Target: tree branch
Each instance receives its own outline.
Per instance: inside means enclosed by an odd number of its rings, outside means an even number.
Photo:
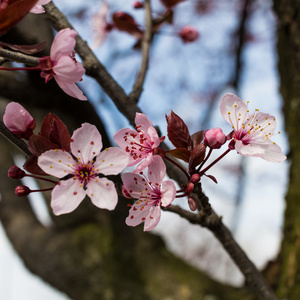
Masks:
[[[144,2],[145,18],[145,30],[142,42],[142,60],[140,68],[138,72],[136,80],[132,91],[129,95],[130,100],[133,102],[137,103],[143,90],[143,86],[146,75],[148,69],[149,57],[150,46],[152,37],[152,20],[151,7],[150,0],[145,0]]]

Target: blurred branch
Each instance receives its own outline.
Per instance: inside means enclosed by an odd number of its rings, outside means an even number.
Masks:
[[[201,209],[197,214],[185,210],[178,206],[171,205],[163,210],[173,212],[188,220],[191,224],[198,224],[209,229],[221,243],[245,277],[247,283],[261,300],[276,300],[277,298],[260,273],[239,245],[237,244],[228,228],[223,223],[221,218],[212,210]],[[200,186],[195,192],[198,197],[203,207],[203,199],[208,199],[203,193]],[[204,205],[208,205],[208,201],[205,201]]]
[[[133,102],[137,103],[143,90],[143,86],[146,75],[148,69],[149,57],[150,46],[152,37],[152,20],[151,7],[150,0],[145,0],[144,2],[145,16],[145,30],[142,42],[142,60],[140,68],[132,91],[129,95],[130,100]]]

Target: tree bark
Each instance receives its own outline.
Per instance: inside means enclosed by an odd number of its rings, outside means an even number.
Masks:
[[[290,161],[290,180],[286,196],[286,205],[283,237],[279,262],[281,264],[278,289],[278,295],[282,298],[292,300],[296,300],[300,299],[300,199],[300,141],[299,137],[300,119],[300,0],[285,0],[287,1],[274,0],[274,7],[278,17],[278,43],[277,47],[279,60],[278,65],[281,82],[280,90],[284,101],[284,107],[285,127],[288,137],[290,149],[288,157]]]

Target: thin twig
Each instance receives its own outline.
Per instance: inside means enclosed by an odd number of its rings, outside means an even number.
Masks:
[[[38,66],[39,62],[38,58],[27,55],[19,52],[11,51],[6,49],[0,48],[0,57],[2,57],[8,59],[12,61],[18,62],[33,66]]]
[[[136,103],[137,103],[143,90],[143,86],[148,68],[149,62],[149,55],[150,47],[152,36],[152,17],[150,0],[145,0],[144,2],[145,18],[145,30],[142,42],[142,60],[140,68],[138,72],[134,86],[132,91],[129,95],[130,100]]]
[[[0,122],[0,133],[14,145],[22,151],[28,157],[32,155],[32,154],[28,149],[27,145],[24,141],[20,139],[16,136],[5,126],[3,122]]]

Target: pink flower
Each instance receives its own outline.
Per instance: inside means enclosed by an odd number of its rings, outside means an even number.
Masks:
[[[107,22],[107,15],[109,11],[109,9],[108,5],[106,1],[103,1],[103,3],[98,13],[96,14],[92,17],[93,23],[93,30],[95,34],[95,36],[94,43],[92,47],[95,49],[101,45],[107,37],[107,33],[111,31],[113,27],[112,25]]]
[[[118,196],[113,182],[104,177],[99,177],[100,173],[104,175],[115,175],[120,173],[128,164],[128,155],[122,150],[116,147],[112,147],[100,152],[102,148],[102,137],[95,126],[87,123],[83,123],[80,129],[75,130],[71,139],[71,151],[73,156],[67,152],[59,149],[46,151],[38,159],[38,164],[44,172],[56,177],[61,178],[67,175],[72,177],[65,180],[61,180],[52,190],[51,201],[51,206],[55,215],[65,214],[71,212],[77,208],[86,195],[89,196],[93,204],[100,208],[104,208],[109,210],[113,210],[117,204]]]
[[[140,162],[141,162],[137,167],[134,172],[138,173],[146,168],[151,162],[154,156],[154,150],[157,148],[164,138],[159,138],[156,130],[153,126],[151,122],[144,114],[140,113],[136,113],[135,122],[137,130],[126,128],[120,130],[113,136],[117,144],[128,153],[130,154],[129,162],[128,166],[132,166]]]
[[[227,93],[229,94],[224,95],[221,101],[220,108],[221,113],[227,122],[232,125],[233,131],[233,138],[235,142],[234,146],[237,152],[245,156],[256,156],[272,162],[280,162],[286,159],[286,157],[282,152],[279,146],[270,140],[274,133],[276,126],[275,118],[271,115],[256,111],[254,114],[250,115],[246,104],[241,101],[237,96]]]
[[[166,168],[161,156],[155,156],[152,163],[149,165],[148,172],[148,180],[146,177],[133,173],[126,173],[122,175],[124,186],[128,194],[133,198],[139,199],[130,208],[129,215],[126,219],[126,224],[130,226],[136,226],[144,221],[144,231],[150,231],[158,224],[161,214],[161,207],[166,207],[170,205],[175,198],[176,190],[174,183],[170,180],[163,181],[166,173]]]
[[[223,133],[222,129],[217,127],[217,128],[212,129],[208,129],[205,133],[205,144],[212,149],[218,149],[226,142],[227,138],[225,134]]]
[[[45,11],[42,5],[44,5],[48,4],[51,0],[38,0],[36,4],[32,7],[30,11],[31,13],[40,14],[45,12]]]
[[[14,102],[10,102],[6,107],[6,109],[3,117],[3,121],[6,127],[19,138],[29,139],[32,134],[34,129],[36,125],[35,121],[28,111],[22,106],[18,103]]]
[[[76,42],[74,37],[77,35],[77,31],[67,28],[66,29],[60,30],[55,37],[50,50],[50,57],[44,57],[39,60],[39,66],[42,70],[41,75],[45,80],[47,82],[54,77],[57,83],[64,92],[69,95],[80,100],[87,100],[80,89],[79,89],[75,83],[82,80],[82,76],[85,74],[85,70],[81,64],[76,61],[74,49]]]
[[[184,26],[179,33],[179,35],[183,42],[186,43],[193,42],[199,38],[199,34],[198,30],[191,26]]]

